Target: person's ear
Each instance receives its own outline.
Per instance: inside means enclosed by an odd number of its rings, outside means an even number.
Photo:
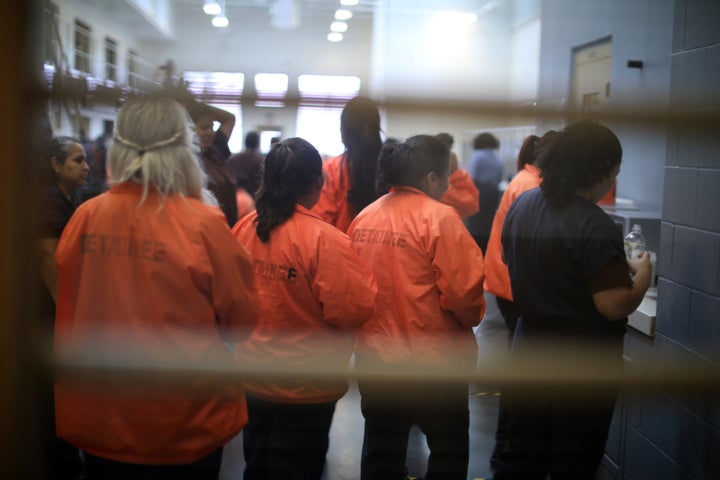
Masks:
[[[58,175],[62,168],[62,165],[55,156],[50,159],[50,163],[53,170]]]

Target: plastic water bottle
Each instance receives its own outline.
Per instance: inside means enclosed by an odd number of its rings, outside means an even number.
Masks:
[[[646,248],[646,242],[640,225],[634,224],[632,230],[624,239],[624,250],[628,259],[637,259],[641,257]]]

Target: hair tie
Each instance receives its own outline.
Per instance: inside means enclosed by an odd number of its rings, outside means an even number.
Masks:
[[[114,135],[114,140],[126,146],[137,150],[139,156],[143,156],[147,151],[160,148],[177,142],[183,135],[183,130],[178,131],[168,139],[162,140],[146,146],[141,146],[122,137],[116,129]]]

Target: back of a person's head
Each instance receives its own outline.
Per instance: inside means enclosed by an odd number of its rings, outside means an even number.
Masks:
[[[446,145],[434,136],[428,135],[415,135],[401,143],[385,147],[380,155],[378,165],[378,190],[383,193],[396,186],[409,186],[420,188],[422,180],[428,173],[432,172],[441,175],[449,169],[449,151]]]
[[[539,160],[542,179],[541,188],[545,196],[552,204],[564,204],[576,190],[593,186],[610,176],[614,168],[620,164],[622,156],[622,147],[616,135],[608,128],[602,125],[587,121],[582,121],[566,127],[563,131],[552,136],[546,151]]]
[[[350,165],[351,192],[349,196],[350,204],[356,214],[378,197],[374,187],[377,159],[382,147],[382,141],[380,131],[380,117],[377,105],[367,97],[358,96],[350,100],[345,106],[341,115],[341,137],[346,149],[346,158]]]
[[[291,217],[300,198],[316,189],[321,188],[322,170],[322,159],[317,149],[304,139],[297,137],[292,137],[275,144],[265,158],[262,171],[262,182],[256,197],[256,208],[258,215],[256,221],[256,233],[263,243],[268,241],[272,230]]]
[[[452,150],[453,144],[454,146],[454,138],[451,134],[444,132],[435,135],[436,138],[442,142],[447,146],[448,150]]]
[[[151,185],[163,196],[176,193],[200,199],[207,192],[203,192],[205,176],[199,162],[199,149],[189,117],[181,105],[169,97],[156,96],[133,97],[125,102],[118,115],[114,138],[108,153],[111,183],[133,182],[142,184],[144,188],[143,201]]]
[[[535,135],[530,135],[525,138],[521,147],[518,154],[516,170],[519,172],[528,164],[533,164],[535,159],[534,151],[536,142],[539,138]]]
[[[259,136],[258,132],[253,130],[248,132],[245,137],[244,144],[247,149],[256,150],[259,146]]]
[[[498,149],[500,145],[499,140],[495,136],[487,132],[485,132],[478,135],[474,138],[473,144],[473,148],[477,150],[482,149]]]

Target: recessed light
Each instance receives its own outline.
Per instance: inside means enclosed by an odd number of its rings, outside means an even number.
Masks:
[[[344,6],[354,6],[358,4],[359,2],[359,0],[340,0],[340,4]]]
[[[229,22],[228,18],[224,15],[218,15],[214,17],[213,18],[211,22],[214,27],[219,28],[224,28],[228,26]]]
[[[329,32],[327,36],[327,40],[331,42],[341,42],[344,38],[342,33],[336,32]]]
[[[347,23],[338,21],[336,21],[331,23],[330,30],[333,32],[338,32],[342,33],[347,31],[348,27]]]
[[[348,20],[353,17],[351,16],[353,15],[351,11],[346,9],[338,9],[335,13],[335,19],[343,21],[344,20]]]

